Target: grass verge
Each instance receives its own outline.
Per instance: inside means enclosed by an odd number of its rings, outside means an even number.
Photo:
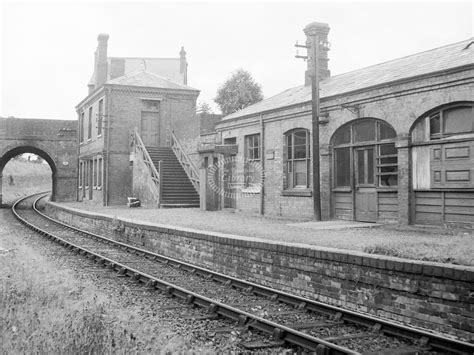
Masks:
[[[25,353],[65,354],[158,353],[174,353],[190,349],[186,339],[177,337],[161,322],[158,315],[153,321],[143,322],[139,314],[140,310],[131,303],[126,306],[117,304],[117,299],[99,291],[91,281],[78,281],[77,276],[66,270],[59,270],[30,248],[21,246],[11,250],[6,250],[0,237],[0,268],[2,272],[0,276],[0,353],[10,354]]]

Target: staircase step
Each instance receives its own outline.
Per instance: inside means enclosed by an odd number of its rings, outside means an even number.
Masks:
[[[184,204],[168,203],[162,202],[160,205],[160,207],[165,208],[199,208],[201,204],[197,203],[182,203]]]
[[[195,208],[200,206],[200,199],[198,193],[192,184],[181,164],[170,147],[148,147],[146,148],[151,159],[157,169],[161,164],[162,188],[162,200],[160,206],[164,208],[186,208],[190,207]]]

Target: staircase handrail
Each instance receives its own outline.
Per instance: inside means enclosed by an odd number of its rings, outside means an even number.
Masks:
[[[153,186],[152,190],[159,207],[160,206],[161,192],[160,194],[161,189],[160,178],[160,171],[157,170],[143,142],[139,134],[137,129],[134,129],[134,135],[135,149],[139,151],[142,154],[143,160],[149,171],[151,178],[153,182]]]
[[[171,147],[175,154],[178,160],[183,168],[198,194],[200,194],[199,181],[199,175],[197,170],[192,162],[184,151],[179,141],[175,135],[173,130],[171,133]]]

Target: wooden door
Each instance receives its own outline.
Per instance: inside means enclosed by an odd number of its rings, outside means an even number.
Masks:
[[[145,111],[141,111],[141,137],[145,146],[150,147],[155,147],[159,145],[159,112]]]
[[[236,171],[236,167],[235,156],[228,156],[224,165],[223,174],[224,198],[224,208],[236,208],[236,192],[234,180],[235,175]]]
[[[354,151],[354,162],[355,166],[354,170],[355,174],[355,218],[357,221],[370,222],[375,222],[377,218],[377,198],[375,172],[375,147],[373,146],[368,147],[356,148]]]

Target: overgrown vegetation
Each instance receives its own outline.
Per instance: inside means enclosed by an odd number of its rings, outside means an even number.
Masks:
[[[163,354],[180,353],[194,350],[188,339],[175,335],[171,326],[172,322],[161,317],[159,313],[149,310],[142,314],[143,304],[136,304],[126,296],[124,304],[118,303],[117,293],[126,293],[123,289],[116,293],[117,287],[113,285],[110,295],[98,290],[92,282],[78,279],[76,275],[65,269],[61,270],[48,262],[30,247],[19,245],[18,241],[14,241],[15,248],[8,250],[4,247],[12,244],[0,236],[0,321],[0,354],[114,354],[159,353]]]
[[[23,158],[9,160],[4,169],[2,175],[3,175],[2,190],[4,203],[8,204],[23,196],[29,195],[37,192],[41,192],[51,190],[52,183],[51,170],[47,163],[34,160],[29,161]]]
[[[101,302],[95,297],[82,303],[75,304],[70,300],[77,300],[80,291],[57,285],[52,289],[51,281],[44,283],[31,277],[32,273],[16,265],[14,270],[11,261],[8,266],[3,259],[5,276],[2,276],[0,287],[0,335],[1,353],[59,353],[63,354],[74,353],[100,354],[120,351],[131,352],[138,350],[137,340],[134,334],[117,327],[116,321],[108,316],[109,304]]]

